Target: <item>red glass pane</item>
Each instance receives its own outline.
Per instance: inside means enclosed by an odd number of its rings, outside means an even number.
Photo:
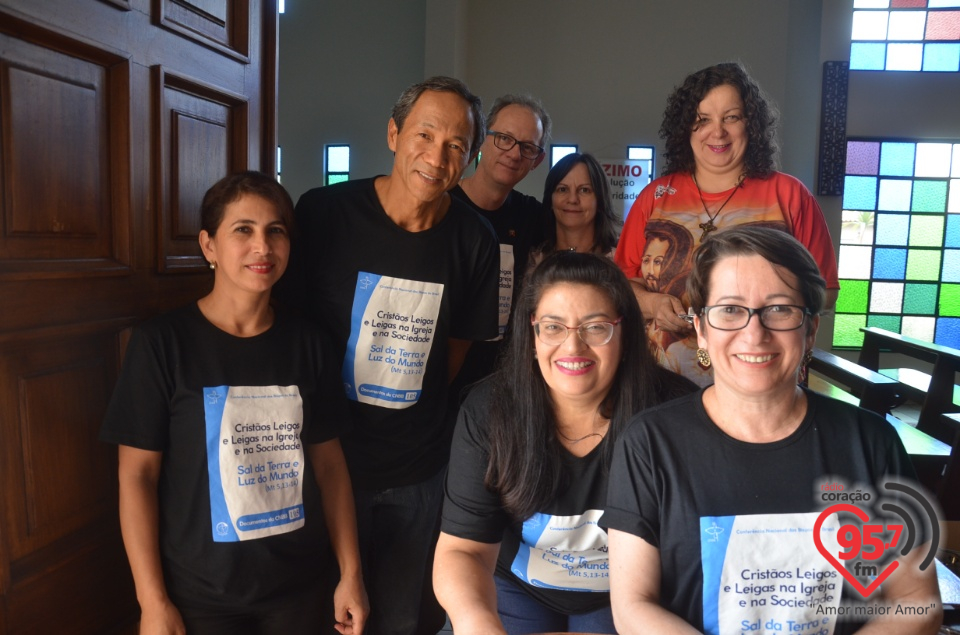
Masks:
[[[891,0],[890,4],[890,8],[927,8],[927,0]]]
[[[927,17],[926,40],[960,40],[960,11],[929,11]]]

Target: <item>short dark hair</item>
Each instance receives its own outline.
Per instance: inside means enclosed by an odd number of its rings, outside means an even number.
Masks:
[[[664,175],[681,172],[695,173],[695,162],[690,140],[697,117],[699,104],[711,90],[722,85],[730,85],[737,90],[744,105],[744,116],[748,140],[744,160],[744,175],[753,178],[768,178],[775,169],[779,149],[776,139],[777,109],[739,62],[729,62],[714,65],[691,74],[669,96],[659,133],[661,138],[665,140],[665,165],[663,171]]]
[[[689,392],[694,387],[685,380],[657,366],[648,348],[642,315],[628,280],[610,259],[591,254],[562,251],[550,255],[534,270],[519,295],[511,320],[510,336],[496,372],[491,379],[494,405],[490,413],[490,458],[485,478],[486,486],[500,495],[503,507],[514,518],[522,520],[554,498],[567,485],[562,459],[563,449],[556,437],[556,419],[549,393],[535,355],[535,336],[531,320],[545,292],[559,284],[583,285],[597,290],[610,300],[619,318],[621,358],[611,386],[600,407],[600,415],[610,418],[610,427],[601,444],[605,469],[609,465],[614,444],[634,414],[653,405]]]
[[[745,224],[711,234],[695,253],[692,271],[687,279],[687,293],[694,313],[699,314],[706,304],[710,291],[710,277],[717,262],[726,257],[744,255],[758,255],[777,267],[789,272],[796,278],[799,292],[806,308],[815,315],[821,312],[825,303],[826,284],[812,255],[798,240],[784,230]]]
[[[498,113],[504,108],[511,105],[522,106],[534,113],[540,120],[543,132],[541,138],[536,144],[544,148],[548,148],[552,130],[552,120],[539,100],[529,95],[520,95],[506,94],[496,99],[487,116],[486,121],[486,126],[493,129]]]
[[[413,85],[403,91],[393,106],[391,117],[396,125],[398,130],[402,129],[406,119],[419,97],[426,91],[449,92],[459,95],[468,103],[473,117],[473,135],[469,152],[471,157],[476,155],[486,135],[486,131],[481,99],[470,91],[464,82],[455,78],[444,76],[434,76]]]
[[[294,207],[290,195],[276,179],[258,171],[245,171],[232,174],[223,178],[207,190],[201,202],[201,229],[206,231],[210,236],[214,236],[222,221],[226,206],[236,201],[244,195],[256,195],[272,203],[288,231],[292,232],[294,228]]]
[[[619,234],[620,221],[614,212],[608,182],[602,167],[593,155],[586,153],[571,153],[560,159],[550,170],[545,181],[543,199],[543,205],[547,219],[545,231],[546,238],[543,248],[544,253],[552,251],[556,248],[556,223],[553,216],[552,196],[558,185],[577,164],[585,164],[597,199],[597,209],[594,221],[594,248],[597,253],[605,254],[616,247]]]

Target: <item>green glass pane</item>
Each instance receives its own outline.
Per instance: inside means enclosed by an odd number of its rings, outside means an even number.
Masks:
[[[941,287],[940,296],[939,315],[945,317],[956,317],[960,316],[960,284],[943,284]]]
[[[835,316],[834,329],[833,346],[838,347],[860,347],[863,343],[863,334],[859,329],[866,325],[866,315],[838,315]]]
[[[907,272],[906,279],[914,281],[921,280],[927,280],[934,281],[939,280],[940,264],[941,255],[940,251],[912,249],[908,253]]]
[[[944,212],[946,208],[947,192],[947,181],[914,181],[912,211],[917,212]]]
[[[944,216],[924,216],[916,215],[911,218],[909,242],[909,246],[943,247],[944,221]]]
[[[892,332],[899,333],[901,326],[901,317],[894,315],[871,315],[868,316],[867,322],[867,326],[878,327]]]
[[[836,306],[836,311],[842,313],[865,313],[867,308],[869,281],[863,280],[841,280],[840,285],[841,286]]]
[[[934,284],[906,284],[904,300],[904,313],[924,315],[935,315],[936,311],[937,291],[938,285]]]
[[[344,182],[349,180],[349,174],[341,173],[332,173],[328,174],[327,181],[327,185],[331,185],[337,183]]]

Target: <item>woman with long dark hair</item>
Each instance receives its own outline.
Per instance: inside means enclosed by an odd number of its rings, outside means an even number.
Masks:
[[[692,391],[694,384],[657,366],[646,347],[641,315],[626,278],[608,258],[562,250],[546,258],[531,276],[517,304],[508,347],[497,373],[473,390],[462,407],[453,443],[434,577],[434,587],[456,631],[512,634],[554,631],[614,632],[610,610],[606,534],[597,524],[606,495],[607,471],[613,444],[634,412]]]

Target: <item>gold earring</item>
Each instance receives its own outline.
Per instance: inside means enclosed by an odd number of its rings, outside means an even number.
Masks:
[[[704,370],[710,369],[712,363],[708,352],[703,348],[698,348],[696,352],[696,359],[699,366]]]

